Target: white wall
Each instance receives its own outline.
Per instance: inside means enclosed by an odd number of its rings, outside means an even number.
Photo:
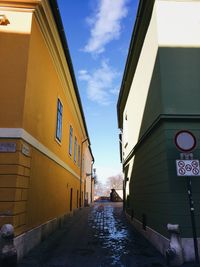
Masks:
[[[176,47],[200,47],[200,1],[175,1],[157,0],[156,5],[157,19],[158,23],[157,24],[158,38],[159,46]]]
[[[17,33],[26,34],[30,34],[31,30],[32,16],[32,10],[28,12],[20,12],[13,9],[12,11],[9,11],[5,9],[6,8],[0,6],[0,15],[5,15],[9,22],[10,23],[5,26],[4,25],[0,25],[0,32]]]
[[[136,70],[127,102],[125,108],[123,115],[123,127],[124,125],[123,134],[123,147],[124,157],[125,159],[131,150],[136,144],[138,140],[141,123],[145,106],[146,100],[151,79],[158,48],[157,27],[157,21],[155,7],[153,11],[152,19],[149,26],[138,63]],[[127,113],[127,121],[125,118]],[[128,145],[126,143],[128,139]]]

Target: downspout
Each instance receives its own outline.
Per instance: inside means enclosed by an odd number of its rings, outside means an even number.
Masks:
[[[93,177],[93,169],[94,159],[91,164],[91,203],[91,205],[93,201],[92,200],[93,200],[92,193],[93,189],[92,191],[93,186],[92,185],[93,181],[92,183]]]
[[[87,141],[89,140],[87,136],[87,138],[81,142],[81,155],[80,170],[80,192],[79,205],[80,209],[81,207],[81,199],[82,193],[81,189],[82,185],[82,166],[83,160],[82,162],[83,154],[83,144]]]

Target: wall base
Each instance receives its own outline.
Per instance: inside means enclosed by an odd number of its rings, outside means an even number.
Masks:
[[[131,219],[131,216],[130,216],[126,213],[127,218],[137,231],[141,233],[161,254],[165,256],[166,255],[166,251],[169,247],[169,244],[170,240],[163,236],[159,233],[152,229],[148,227],[146,227],[146,230],[143,230],[142,225],[142,223],[136,219],[135,218]],[[193,238],[181,238],[181,243],[183,250],[184,261],[186,262],[190,262],[195,261],[195,257],[194,248]],[[197,238],[198,242],[199,254],[200,256],[200,238]]]
[[[68,217],[72,216],[72,213],[70,213],[58,218],[53,219],[41,225],[22,234],[18,236],[14,239],[14,244],[17,250],[18,260],[22,259],[26,254],[41,242],[44,240],[52,233],[57,229],[63,226]]]
[[[185,261],[189,262],[194,261],[195,261],[195,260],[194,243],[193,238],[182,238],[181,241],[183,249],[183,253]],[[200,238],[197,238],[198,245],[199,257],[200,255]],[[199,258],[200,260],[200,257]]]
[[[126,212],[126,215],[130,223],[134,226],[136,230],[142,234],[148,240],[161,254],[165,255],[166,251],[169,247],[169,239],[168,239],[152,229],[147,226],[145,231],[142,227],[142,223],[138,220],[134,218],[132,220],[131,218]]]

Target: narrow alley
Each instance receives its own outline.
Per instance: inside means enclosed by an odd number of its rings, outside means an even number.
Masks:
[[[68,219],[64,227],[56,232],[27,255],[18,265],[18,267],[77,267],[81,266],[88,267],[102,267],[106,266],[127,267],[159,267],[166,266],[165,259],[139,234],[128,223],[123,212],[122,203],[117,203],[105,202],[103,203],[95,203],[92,207],[88,207],[78,211],[76,211],[74,215]]]

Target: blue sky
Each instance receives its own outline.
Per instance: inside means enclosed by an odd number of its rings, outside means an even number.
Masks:
[[[98,180],[104,183],[108,177],[115,175],[121,172],[122,168],[120,163],[118,135],[119,131],[117,125],[117,115],[116,106],[130,41],[131,36],[138,4],[138,0],[58,0],[61,15],[63,22],[77,82],[81,98],[93,152],[95,159],[95,166],[97,170]]]

